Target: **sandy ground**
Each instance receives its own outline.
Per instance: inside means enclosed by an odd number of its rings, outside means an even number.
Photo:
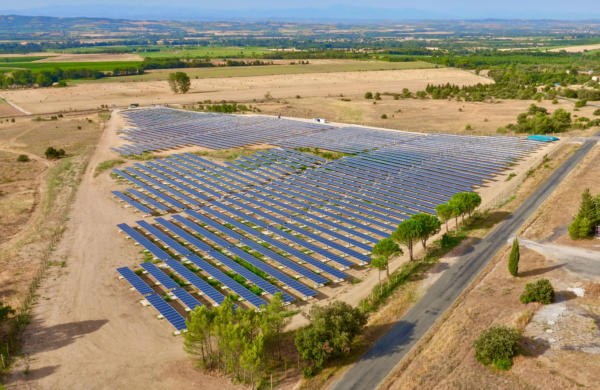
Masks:
[[[590,45],[582,45],[563,47],[561,48],[557,48],[549,50],[551,52],[556,52],[565,51],[571,53],[577,53],[591,50],[595,50],[600,49],[600,44],[592,44]]]
[[[491,82],[489,79],[456,69],[442,68],[438,69],[420,69],[332,73],[300,74],[251,77],[217,78],[192,80],[191,92],[183,95],[176,95],[171,92],[166,81],[160,81],[125,83],[114,82],[98,83],[84,83],[58,89],[48,88],[7,91],[4,96],[9,100],[29,111],[36,113],[91,109],[98,108],[101,104],[114,105],[121,107],[134,103],[145,105],[175,103],[193,103],[209,99],[215,101],[225,100],[244,101],[263,100],[268,91],[274,99],[291,99],[299,95],[305,97],[320,97],[346,95],[363,95],[367,91],[400,91],[404,88],[416,90],[425,88],[428,83],[440,84],[448,82],[459,85]]]
[[[203,375],[195,371],[182,349],[181,338],[172,336],[170,325],[165,321],[156,321],[156,311],[139,306],[136,292],[129,292],[124,282],[118,280],[115,268],[124,265],[133,266],[139,257],[138,249],[119,236],[115,225],[123,220],[123,209],[107,195],[111,182],[107,176],[93,177],[93,170],[96,164],[110,157],[105,146],[113,142],[118,119],[113,118],[103,135],[81,183],[63,239],[53,256],[58,260],[66,260],[66,268],[55,268],[39,291],[39,300],[33,311],[32,323],[25,332],[24,358],[14,369],[6,384],[6,388],[33,389],[55,389],[152,388],[171,389],[202,385],[206,388],[236,388],[227,381]]]

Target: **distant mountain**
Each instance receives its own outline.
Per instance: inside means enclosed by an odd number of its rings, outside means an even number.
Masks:
[[[259,20],[263,21],[272,19],[298,21],[352,21],[399,20],[456,19],[461,17],[457,14],[417,9],[386,9],[370,7],[333,6],[322,8],[286,8],[264,9],[259,8],[214,10],[190,7],[154,7],[150,6],[136,7],[126,5],[111,7],[80,4],[82,5],[56,6],[47,6],[31,8],[19,8],[4,10],[0,10],[0,14],[12,14],[33,16],[113,18],[118,19],[149,20],[179,20],[183,21],[214,20]]]

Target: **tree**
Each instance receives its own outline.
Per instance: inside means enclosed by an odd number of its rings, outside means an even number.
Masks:
[[[441,223],[438,218],[432,215],[423,213],[419,213],[412,216],[411,219],[415,220],[419,226],[419,238],[421,241],[424,249],[426,249],[427,240],[432,236],[438,233],[441,227]]]
[[[376,268],[378,269],[379,283],[381,286],[381,271],[389,269],[388,266],[389,266],[389,262],[385,257],[381,256],[377,256],[372,258],[371,263],[370,262],[371,267]],[[389,270],[388,272],[388,279],[389,277]]]
[[[467,192],[464,196],[465,208],[470,217],[472,213],[472,212],[480,205],[482,200],[480,196],[480,195],[475,192]]]
[[[593,198],[588,188],[582,193],[582,196],[579,211],[568,228],[569,234],[572,239],[578,239],[590,237],[594,232],[594,228],[600,223],[600,195],[595,198]]]
[[[500,369],[507,370],[512,366],[512,359],[515,355],[517,351],[517,344],[520,338],[519,332],[515,329],[503,326],[492,326],[482,332],[474,344],[475,354],[477,360],[484,365],[488,365],[492,364]]]
[[[418,222],[411,218],[404,221],[399,224],[397,230],[392,234],[392,238],[399,243],[407,246],[409,253],[410,260],[413,261],[413,249],[414,241],[420,238],[421,233],[420,230],[420,226]]]
[[[366,92],[364,96],[365,99],[373,99],[373,95],[372,92]]]
[[[390,238],[384,238],[375,245],[372,250],[372,254],[374,257],[371,265],[381,270],[385,269],[388,280],[389,278],[389,261],[393,256],[404,253],[394,240]],[[376,264],[373,264],[374,260]]]
[[[443,220],[444,224],[445,222],[446,232],[448,232],[448,221],[453,215],[453,210],[452,206],[447,203],[442,203],[444,204],[439,204],[436,208],[436,213],[442,222]]]
[[[336,301],[324,307],[314,306],[310,310],[309,315],[310,325],[300,329],[296,332],[295,343],[301,360],[306,364],[303,370],[304,375],[308,377],[313,375],[316,371],[322,368],[324,363],[329,359],[349,353],[353,339],[361,332],[367,321],[367,314],[355,308],[344,302]]]
[[[189,76],[184,72],[175,72],[169,74],[168,81],[172,91],[175,93],[181,93],[183,94],[188,92],[191,84]]]
[[[49,159],[57,159],[64,156],[66,154],[65,153],[64,149],[58,149],[58,150],[51,146],[46,149],[45,154],[46,158]]]
[[[520,258],[520,252],[518,240],[516,237],[513,242],[512,248],[509,256],[508,267],[509,271],[512,276],[517,276],[518,274],[518,265]]]
[[[549,304],[553,302],[555,294],[553,287],[548,279],[540,279],[535,282],[526,284],[525,289],[523,293],[520,297],[520,301],[524,304],[532,302],[538,302],[544,304]]]

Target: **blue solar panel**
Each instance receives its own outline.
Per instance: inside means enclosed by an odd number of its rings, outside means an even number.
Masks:
[[[144,295],[153,294],[154,290],[149,286],[137,275],[133,271],[126,267],[122,267],[117,269],[118,272],[137,290],[140,294]]]
[[[230,289],[244,299],[257,308],[258,308],[262,305],[266,305],[267,303],[256,295],[212,265],[199,257],[194,255],[187,256],[187,258],[198,267]]]
[[[225,248],[232,246],[232,244],[218,236],[185,218],[179,215],[175,215],[173,218],[204,237],[218,245]]]
[[[126,202],[140,211],[147,214],[151,214],[152,210],[138,202],[132,199],[126,195],[118,191],[112,191],[112,194],[116,196],[120,199]]]
[[[251,264],[278,280],[306,296],[309,297],[316,295],[316,292],[283,273],[266,264],[260,260],[240,249],[235,247],[232,247],[227,250]]]
[[[163,260],[172,258],[169,255],[138,232],[126,224],[120,224],[116,226],[123,231],[144,247],[153,254],[156,258]]]
[[[139,265],[150,274],[161,284],[168,289],[172,289],[180,287],[177,283],[152,263],[147,262]]]
[[[184,289],[182,288],[177,288],[179,289],[172,290],[172,293],[180,300],[185,304],[185,306],[191,310],[193,310],[197,307],[202,305],[197,299],[190,294]]]
[[[223,302],[225,298],[222,294],[201,278],[197,275],[191,271],[182,264],[175,260],[168,260],[164,262],[181,276],[187,280],[193,285],[200,291],[218,305],[219,305]]]
[[[291,302],[296,299],[270,283],[238,263],[232,260],[218,251],[214,250],[208,253],[212,258],[221,263],[228,268],[229,268],[263,290],[273,295],[278,292],[283,294],[283,298],[284,302]]]
[[[147,297],[146,298],[151,305],[168,321],[179,331],[186,328],[185,319],[172,307],[158,295],[154,294]]]
[[[162,218],[157,218],[154,220],[172,232],[202,251],[208,251],[212,249],[210,246],[205,243],[184,230],[180,228],[172,223]]]
[[[163,232],[159,229],[149,223],[145,221],[139,220],[141,221],[137,221],[138,225],[139,225],[162,241],[163,243],[177,252],[181,255],[186,255],[192,253],[192,252]]]

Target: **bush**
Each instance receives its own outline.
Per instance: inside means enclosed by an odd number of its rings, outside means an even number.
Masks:
[[[484,365],[488,365],[492,364],[502,370],[508,370],[512,365],[512,359],[515,355],[517,351],[517,343],[520,337],[519,332],[515,329],[503,326],[492,326],[482,332],[474,344],[476,359]]]
[[[382,114],[381,117],[381,119],[387,119],[388,118],[387,114]]]
[[[538,302],[544,304],[550,304],[554,299],[554,295],[555,295],[553,287],[548,279],[540,279],[533,283],[526,283],[525,290],[520,297],[520,301],[524,304],[532,302]]]
[[[29,162],[30,160],[28,156],[24,154],[20,154],[17,158],[17,161],[20,162]]]
[[[577,108],[583,107],[587,105],[587,100],[583,99],[581,99],[577,101],[576,100],[575,107],[579,107]]]
[[[600,116],[600,109],[596,109],[593,113],[593,115],[598,116]]]
[[[355,308],[344,302],[337,301],[324,307],[313,306],[309,311],[310,325],[300,329],[296,332],[295,343],[301,360],[308,364],[302,369],[305,376],[311,376],[322,367],[327,360],[349,353],[354,337],[360,334],[367,321],[367,314],[359,309]]]
[[[372,92],[366,92],[364,96],[365,99],[373,99],[373,95]]]
[[[377,100],[381,100],[381,96],[379,92],[376,92],[374,96],[374,99]]]
[[[57,159],[64,156],[66,154],[65,153],[64,149],[58,149],[58,150],[51,146],[46,149],[45,154],[46,158],[49,159]]]

